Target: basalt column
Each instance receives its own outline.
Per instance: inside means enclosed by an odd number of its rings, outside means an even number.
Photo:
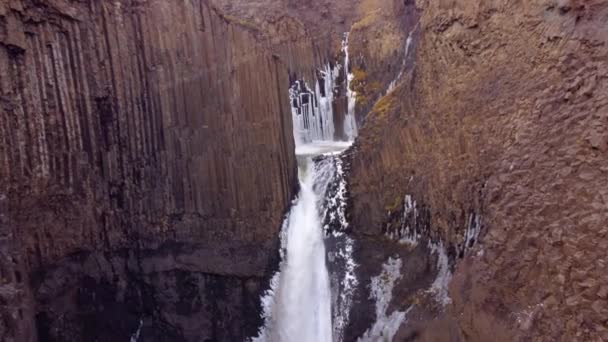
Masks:
[[[202,0],[96,1],[85,2],[12,0],[0,2],[0,316],[0,339],[8,341],[85,341],[94,336],[98,341],[128,340],[135,334],[147,340],[203,341],[208,340],[239,340],[254,333],[258,325],[258,298],[274,256],[282,213],[294,192],[296,172],[289,101],[285,90],[289,84],[285,65],[260,47],[247,28],[231,22]]]

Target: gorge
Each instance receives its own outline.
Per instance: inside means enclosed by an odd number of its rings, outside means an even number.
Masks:
[[[608,341],[608,186],[608,3],[598,0],[469,1],[465,0],[0,0],[0,341],[76,341]]]

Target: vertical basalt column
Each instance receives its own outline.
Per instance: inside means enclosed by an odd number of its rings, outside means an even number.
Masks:
[[[281,218],[297,187],[297,179],[291,118],[284,90],[288,73],[284,62],[273,57],[246,28],[214,9],[206,0],[181,1],[173,0],[49,3],[25,0],[0,3],[0,194],[5,197],[0,240],[0,295],[10,305],[0,306],[5,324],[0,324],[0,337],[7,340],[33,341],[36,319],[40,339],[85,340],[92,336],[102,340],[128,340],[143,319],[142,334],[150,339],[177,338],[189,340],[242,340],[254,324],[247,315],[255,310],[258,288],[273,260]],[[216,298],[212,303],[200,304],[201,298]]]

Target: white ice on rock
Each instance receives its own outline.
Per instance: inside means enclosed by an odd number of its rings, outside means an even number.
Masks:
[[[429,242],[428,246],[431,251],[431,253],[437,255],[437,274],[436,278],[428,291],[434,295],[436,301],[444,306],[450,304],[452,301],[449,295],[449,284],[452,278],[452,274],[449,267],[449,259],[445,248],[443,242],[434,243]]]
[[[344,126],[344,130],[349,140],[353,140],[358,134],[358,130],[355,113],[356,99],[356,93],[351,90],[351,84],[354,77],[350,70],[350,60],[348,44],[349,37],[349,33],[346,33],[344,39],[342,43],[342,49],[344,53],[345,57],[344,66],[344,71],[346,75],[347,83],[346,87],[347,99],[347,112],[345,117]]]
[[[465,239],[464,237],[465,244],[464,249],[466,253],[472,248],[479,238],[479,236],[481,229],[481,216],[471,213],[469,216],[469,223],[467,228],[465,232]]]
[[[143,328],[143,319],[140,319],[138,327],[134,334],[132,334],[130,338],[130,342],[138,342],[140,337],[142,326]]]
[[[381,273],[377,276],[372,278],[370,288],[371,292],[370,295],[371,299],[375,300],[376,312],[376,320],[371,328],[366,331],[357,341],[362,342],[391,341],[399,328],[405,320],[407,313],[411,308],[405,311],[395,311],[389,314],[387,313],[389,305],[392,299],[393,288],[402,277],[401,270],[402,262],[400,258],[390,258],[383,264]]]
[[[320,82],[314,82],[315,86],[313,91],[305,81],[296,81],[289,91],[295,140],[297,145],[307,144],[316,141],[330,141],[334,139],[335,129],[333,107],[335,82],[339,74],[339,67],[327,64],[321,71],[323,91]]]
[[[334,171],[332,178],[337,186],[333,192],[328,192],[328,197],[324,206],[324,212],[322,216],[329,219],[324,228],[329,238],[333,241],[331,254],[329,256],[332,265],[337,269],[332,272],[332,301],[333,335],[334,341],[343,341],[346,328],[349,322],[353,300],[358,283],[355,271],[358,266],[353,258],[354,246],[354,240],[346,234],[349,224],[346,217],[347,198],[347,184],[344,172],[343,161],[338,157],[331,157],[319,162],[334,164]],[[330,228],[330,222],[337,225]]]
[[[351,83],[354,77],[350,70],[350,59],[348,49],[348,33],[346,33],[341,47],[344,54],[344,63],[342,67],[340,64],[332,65],[328,63],[319,71],[320,79],[314,81],[314,91],[307,82],[301,80],[295,81],[289,91],[294,132],[294,137],[297,145],[309,144],[321,141],[334,141],[336,128],[334,108],[333,104],[337,90],[336,81],[342,69],[346,78],[347,111],[343,113],[344,118],[343,129],[347,141],[353,141],[358,133],[358,129],[355,115],[356,93],[351,90]]]

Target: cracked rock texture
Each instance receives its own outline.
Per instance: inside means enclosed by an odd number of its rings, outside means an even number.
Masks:
[[[449,289],[452,303],[435,315],[422,319],[414,313],[408,327],[412,336],[429,341],[608,341],[607,263],[608,175],[608,4],[603,1],[416,1],[420,16],[420,32],[415,42],[415,61],[396,90],[379,101],[369,113],[353,151],[349,179],[351,186],[353,235],[381,246],[378,250],[394,249],[396,244],[386,236],[406,193],[429,210],[430,222],[423,233],[429,238],[445,241],[454,275]],[[482,227],[481,240],[463,254],[464,235],[472,214],[480,216]],[[403,309],[416,302],[411,293],[394,297],[393,306]],[[412,287],[405,277],[399,286]]]
[[[283,212],[295,192],[296,172],[290,111],[286,92],[289,82],[286,64],[264,49],[248,28],[225,17],[205,0],[180,1],[172,0],[66,1],[3,0],[0,4],[0,296],[0,339],[4,341],[85,341],[94,335],[97,341],[127,341],[138,329],[145,340],[199,341],[214,340],[240,340],[255,333],[258,325],[259,296],[270,268],[276,263],[277,239]]]

